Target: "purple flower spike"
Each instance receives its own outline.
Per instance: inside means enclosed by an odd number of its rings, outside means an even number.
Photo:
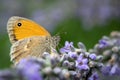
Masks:
[[[110,74],[111,66],[104,66],[101,70],[103,75],[109,75]]]
[[[88,80],[100,80],[98,75],[96,71],[95,73],[94,73],[90,76]]]
[[[68,54],[70,58],[76,59],[78,55],[77,54],[76,52],[69,52]]]
[[[71,51],[71,47],[73,47],[73,42],[70,42],[66,41],[65,44],[66,45],[62,48],[60,50],[61,53],[70,52]]]
[[[25,76],[26,79],[29,80],[42,80],[42,78],[40,74],[40,70],[39,72],[40,68],[40,65],[34,62],[36,61],[29,59],[22,59],[18,65],[17,64],[17,68],[21,70],[22,71],[22,75]]]
[[[119,66],[116,70],[116,75],[120,76],[120,69]]]
[[[89,70],[88,61],[88,59],[87,58],[83,58],[83,55],[81,53],[76,61],[76,67],[80,70]]]
[[[89,66],[84,64],[83,65],[79,65],[76,67],[80,70],[89,70]]]
[[[114,65],[114,67],[113,65],[110,71],[110,75],[117,75],[119,73],[119,69],[118,65]]]
[[[120,67],[119,69],[118,65],[113,65],[115,66],[104,66],[102,69],[102,74],[105,75],[111,75],[109,76],[116,75],[120,75]]]
[[[91,54],[89,55],[90,59],[95,60],[96,60],[96,54]]]
[[[107,46],[108,44],[106,40],[103,39],[99,41],[99,48],[103,48]]]

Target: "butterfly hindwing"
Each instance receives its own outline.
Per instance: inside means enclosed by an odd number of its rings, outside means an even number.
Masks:
[[[38,37],[25,38],[27,39],[20,40],[16,42],[12,45],[11,50],[10,57],[11,55],[11,61],[15,62],[15,63],[19,62],[22,58],[33,57],[40,58],[42,56],[43,52],[49,52],[50,53],[51,52],[51,48],[54,48],[55,49],[57,45],[58,42],[55,42],[60,40],[56,40],[55,37],[40,37],[36,36]]]

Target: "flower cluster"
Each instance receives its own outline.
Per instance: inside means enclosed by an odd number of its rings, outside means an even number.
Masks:
[[[26,59],[22,59],[16,66],[12,68],[15,71],[10,72],[11,69],[7,70],[7,72],[3,71],[1,71],[0,78],[3,80],[8,80],[8,78],[12,78],[12,80],[16,79],[21,80],[99,80],[99,77],[97,73],[97,69],[98,70],[104,65],[101,62],[101,58],[94,53],[90,53],[86,51],[86,48],[83,43],[79,42],[78,44],[78,48],[74,47],[72,42],[65,41],[65,46],[62,48],[61,48],[59,53],[54,49],[51,50],[51,53],[45,52],[43,54],[41,58],[36,58],[34,57]],[[6,74],[1,74],[4,73]]]
[[[120,75],[120,57],[119,59],[120,53],[120,32],[115,31],[111,33],[110,37],[105,36],[100,40],[98,44],[95,45],[94,49],[91,49],[90,52],[94,52],[94,53],[103,55],[103,62],[105,65],[102,69],[103,74],[108,75]]]
[[[44,52],[40,59],[32,56],[31,58],[27,58],[23,59],[15,66],[9,69],[3,70],[0,71],[0,80],[98,80],[102,79],[101,76],[100,72],[101,72],[105,75],[120,75],[120,57],[119,59],[120,53],[120,33],[118,32],[112,32],[110,37],[105,36],[100,40],[98,44],[96,44],[94,48],[87,51],[85,46],[83,43],[79,42],[78,43],[78,47],[74,47],[73,42],[69,42],[67,41],[65,42],[65,46],[59,49],[59,51],[58,51],[55,49],[51,49],[51,51],[50,53],[46,52]]]
[[[104,65],[99,61],[101,61],[101,57],[103,56],[98,56],[94,53],[92,53],[86,52],[86,48],[83,43],[79,42],[78,45],[79,48],[76,48],[74,47],[72,42],[68,43],[70,42],[66,42],[64,47],[60,49],[60,52],[64,55],[63,58],[64,56],[63,61],[63,66],[68,67],[66,68],[70,71],[68,72],[73,72],[69,75],[71,75],[71,79],[74,80],[81,80],[79,79],[84,80],[99,80],[99,78],[97,74],[96,70],[98,70]]]

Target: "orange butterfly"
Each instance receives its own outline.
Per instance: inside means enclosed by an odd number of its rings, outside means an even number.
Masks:
[[[7,29],[10,41],[12,44],[10,55],[11,59],[14,63],[18,63],[21,59],[29,57],[37,57],[37,58],[41,57],[42,53],[44,52],[48,52],[50,53],[52,48],[54,48],[55,49],[58,44],[60,39],[59,36],[54,36],[52,37],[49,32],[40,25],[39,25],[33,21],[22,17],[15,16],[11,17],[8,21],[7,25]]]

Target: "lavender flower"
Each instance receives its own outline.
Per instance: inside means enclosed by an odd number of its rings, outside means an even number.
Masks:
[[[107,75],[109,75],[111,68],[111,66],[105,66],[100,70],[102,70],[102,74]]]
[[[99,80],[99,77],[97,73],[96,72],[94,73],[90,76],[88,80]]]
[[[99,41],[99,48],[105,48],[108,44],[106,40],[103,39]]]
[[[38,65],[38,64],[33,61],[35,60],[29,59],[22,59],[17,66],[17,68],[21,70],[22,71],[22,75],[24,75],[26,80],[43,80],[40,74],[40,65]]]
[[[69,57],[75,59],[78,57],[77,53],[75,52],[68,52]]]
[[[26,59],[22,59],[13,69],[16,69],[19,73],[15,75],[18,75],[17,79],[28,80],[61,80],[77,80],[81,79],[82,80],[87,79],[85,80],[91,79],[89,80],[95,79],[93,80],[98,80],[98,76],[93,73],[100,69],[101,68],[100,64],[102,64],[101,61],[102,60],[96,59],[100,56],[93,53],[90,53],[86,51],[86,48],[83,43],[79,42],[78,48],[74,47],[72,42],[65,41],[65,46],[62,48],[60,50],[61,53],[57,54],[59,53],[54,49],[50,52],[52,53],[44,52],[41,58],[38,58],[40,59],[34,57]],[[12,78],[15,79],[16,79],[16,76]],[[113,68],[112,73],[114,70]],[[10,74],[9,76],[11,76]]]
[[[101,68],[102,74],[111,76],[115,75],[113,76],[118,75],[120,75],[120,57],[119,59],[120,53],[120,43],[119,45],[120,39],[120,32],[116,31],[115,31],[113,32],[112,32],[110,36],[105,36],[98,42],[100,43],[96,45],[98,46],[95,46],[93,50],[91,52],[98,54],[102,54],[103,56],[103,62],[104,64],[105,62],[104,67]]]
[[[58,52],[56,50],[52,51],[51,54],[44,52],[41,58],[40,59],[34,58],[23,59],[12,69],[16,69],[19,73],[15,75],[18,75],[17,79],[29,80],[41,80],[45,79],[49,80],[53,79],[54,80],[74,80],[79,79],[83,80],[84,79],[88,80],[88,78],[91,80],[93,79],[98,80],[97,76],[92,72],[96,72],[96,70],[100,68],[99,64],[103,64],[98,60],[97,62],[95,61],[98,56],[92,53],[86,52],[85,47],[80,47],[80,45],[84,45],[85,44],[80,44],[79,43],[79,48],[74,47],[72,42],[69,43],[67,40],[65,43],[65,45],[62,49],[61,47],[61,52],[59,55]],[[13,79],[16,79],[15,77],[14,75]],[[113,68],[112,73],[114,70]],[[89,78],[89,76],[90,76],[92,77]],[[58,55],[53,55],[56,54]],[[6,73],[5,75],[7,75]],[[9,76],[11,76],[10,74]]]
[[[118,65],[110,66],[111,65],[107,66],[104,66],[102,69],[102,74],[107,75],[119,75],[120,77],[120,69]]]
[[[81,55],[79,55],[78,59],[76,61],[76,67],[80,70],[89,70],[88,61],[88,59],[87,58],[83,58],[83,57],[82,53]]]
[[[7,69],[5,70],[0,70],[0,80],[19,80],[22,79],[18,70],[14,69]],[[20,79],[18,79],[18,78],[19,78]]]
[[[89,55],[90,59],[95,60],[96,60],[97,57],[96,54],[91,54]]]
[[[70,52],[71,51],[71,47],[73,47],[73,42],[70,42],[66,41],[65,44],[65,46],[59,50],[61,51],[59,52],[63,53]]]
[[[68,67],[69,67],[70,64],[68,60],[66,60],[63,62],[63,66]]]

